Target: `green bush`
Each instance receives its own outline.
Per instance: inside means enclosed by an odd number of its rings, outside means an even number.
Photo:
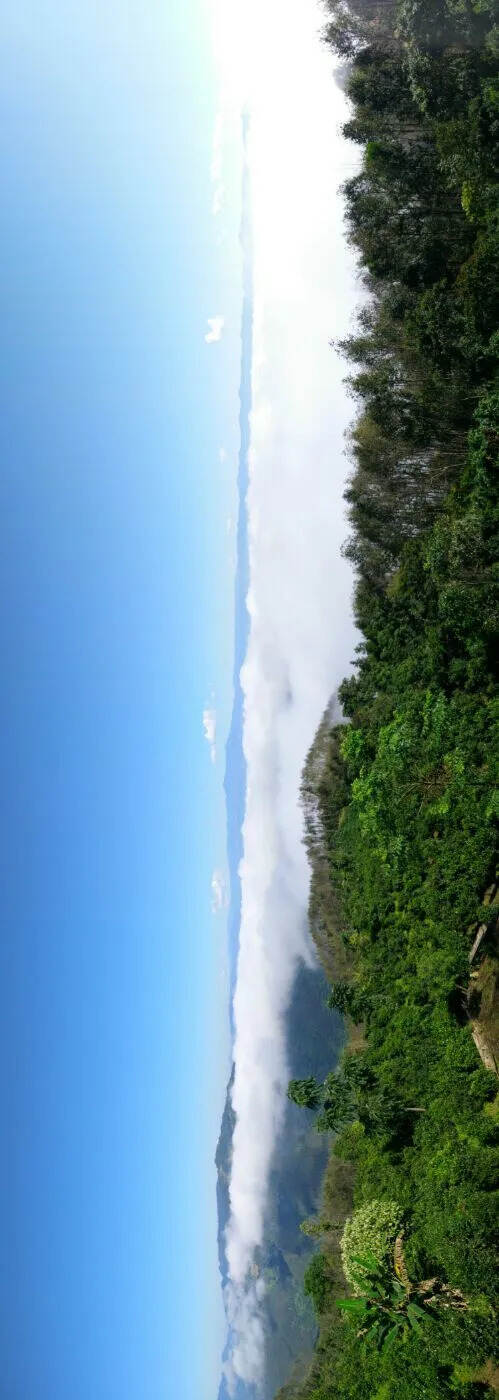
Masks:
[[[355,1292],[363,1291],[359,1277],[362,1273],[362,1268],[356,1260],[368,1254],[372,1255],[381,1264],[387,1263],[393,1252],[393,1247],[403,1221],[403,1211],[397,1202],[373,1199],[359,1208],[346,1222],[341,1241],[341,1254],[344,1274],[348,1282],[353,1286]]]
[[[304,1291],[311,1299],[317,1315],[323,1314],[327,1309],[331,1300],[331,1279],[325,1257],[322,1253],[317,1253],[312,1258],[304,1274]]]

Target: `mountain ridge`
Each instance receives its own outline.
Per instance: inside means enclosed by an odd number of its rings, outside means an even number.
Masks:
[[[276,1391],[287,1379],[296,1361],[311,1356],[317,1333],[315,1315],[303,1292],[303,1275],[314,1250],[314,1242],[300,1231],[301,1220],[317,1211],[328,1152],[327,1136],[316,1133],[314,1115],[286,1100],[284,1122],[277,1140],[270,1172],[264,1246],[255,1253],[255,1268],[265,1280],[266,1288],[261,1310],[265,1339],[265,1370],[263,1386],[257,1387],[238,1382],[234,1391],[230,1391],[223,1375],[217,1400],[271,1400]],[[344,1038],[342,1019],[326,1007],[328,985],[321,968],[300,963],[297,969],[290,1005],[285,1019],[287,1055],[290,1075],[314,1074],[321,1079],[337,1060]],[[235,1116],[231,1100],[233,1069],[229,1081],[216,1154],[218,1222],[218,1245],[222,1288],[228,1283],[229,1273],[225,1248],[225,1234],[230,1214],[230,1173]],[[223,1362],[230,1358],[232,1342],[230,1327]]]

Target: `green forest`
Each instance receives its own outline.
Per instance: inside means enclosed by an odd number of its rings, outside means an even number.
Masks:
[[[499,297],[499,29],[489,0],[326,0],[325,41],[345,66],[350,112],[343,133],[361,148],[358,172],[344,186],[348,235],[358,254],[366,293],[355,332],[340,345],[357,411],[348,441],[350,472],[346,493],[349,532],[344,549],[355,570],[354,614],[360,637],[353,673],[340,687],[341,721],[327,708],[305,763],[301,794],[311,875],[309,926],[331,985],[330,1006],[345,1015],[350,1036],[339,1064],[320,1084],[311,1077],[291,1080],[289,1094],[329,1137],[330,1151],[320,1213],[301,1227],[318,1242],[304,1281],[317,1313],[318,1341],[310,1375],[281,1389],[278,1400],[471,1400],[499,1392],[497,1329],[499,1181],[497,862],[499,710],[496,676],[498,599]]]

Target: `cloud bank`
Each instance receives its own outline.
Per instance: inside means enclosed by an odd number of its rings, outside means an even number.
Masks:
[[[353,260],[345,244],[338,185],[355,166],[355,153],[337,135],[346,114],[345,98],[333,82],[331,56],[317,37],[324,14],[311,0],[259,0],[244,9],[244,27],[253,26],[247,51],[254,54],[254,71],[244,62],[244,99],[251,111],[249,154],[252,184],[254,265],[254,342],[249,495],[250,593],[251,634],[241,678],[244,694],[244,748],[248,772],[244,841],[240,950],[234,1004],[235,1031],[233,1105],[236,1113],[230,1193],[231,1211],[226,1240],[230,1277],[225,1299],[233,1343],[227,1376],[258,1383],[262,1372],[264,1343],[261,1314],[262,1283],[254,1257],[264,1238],[266,1200],[271,1157],[282,1120],[288,1076],[283,1025],[298,960],[310,958],[306,919],[308,877],[298,799],[301,768],[327,700],[348,668],[354,642],[350,603],[352,579],[339,550],[347,532],[342,497],[346,472],[343,436],[350,412],[342,380],[345,370],[328,343],[348,329],[360,297]]]

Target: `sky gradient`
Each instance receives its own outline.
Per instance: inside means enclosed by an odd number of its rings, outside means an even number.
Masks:
[[[226,1050],[225,929],[210,911],[210,881],[225,848],[220,775],[214,772],[202,733],[202,711],[215,687],[222,725],[230,704],[232,567],[225,522],[233,501],[230,454],[237,446],[237,387],[240,290],[235,256],[223,257],[211,219],[211,145],[216,99],[205,13],[199,3],[101,0],[7,0],[2,13],[1,387],[0,573],[2,837],[1,1052],[4,1139],[0,1180],[4,1261],[1,1304],[2,1394],[9,1400],[193,1400],[216,1391],[221,1341],[216,1275],[213,1159]],[[228,326],[221,344],[205,345],[206,319],[219,313],[222,298]]]

